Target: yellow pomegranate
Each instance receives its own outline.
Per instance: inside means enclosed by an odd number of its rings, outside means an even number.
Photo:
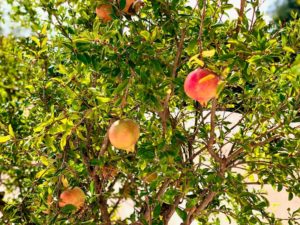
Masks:
[[[138,140],[140,133],[139,125],[135,122],[133,120],[127,119],[122,119],[124,120],[119,120],[114,122],[111,126],[108,133],[109,139],[112,145],[117,148],[120,149],[124,150],[128,152],[133,152],[134,150],[135,145]]]

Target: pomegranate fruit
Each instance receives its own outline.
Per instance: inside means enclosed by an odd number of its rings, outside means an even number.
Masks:
[[[209,100],[217,96],[217,88],[219,81],[219,77],[214,73],[209,70],[205,69],[198,68],[190,73],[187,77],[184,84],[184,90],[187,95],[188,96],[193,99],[199,102],[203,106],[205,106]]]
[[[107,22],[111,21],[112,19],[112,15],[111,17],[112,11],[112,5],[108,4],[102,4],[96,8],[96,13],[97,15],[102,21]],[[135,15],[143,5],[143,2],[140,0],[127,0],[126,3],[125,7],[122,10],[123,13],[130,15]],[[112,2],[111,0],[110,2]]]
[[[112,5],[106,4],[105,4],[98,6],[96,9],[96,13],[99,18],[105,22],[108,22],[112,20],[111,13],[112,15]]]
[[[142,1],[136,0],[127,0],[124,9],[121,10],[126,14],[132,15],[136,14],[137,10],[138,11],[142,4]]]
[[[124,150],[128,152],[133,152],[134,150],[135,145],[138,140],[140,133],[139,125],[135,122],[133,120],[127,119],[122,119],[124,120],[119,120],[114,122],[111,126],[108,132],[109,139],[112,145],[117,148]]]
[[[73,189],[69,189],[64,191],[60,194],[59,207],[63,207],[70,204],[76,207],[78,211],[84,204],[85,200],[85,194],[82,189],[81,189],[78,187],[74,187]]]

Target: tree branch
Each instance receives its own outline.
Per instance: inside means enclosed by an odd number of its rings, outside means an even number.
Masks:
[[[210,135],[207,146],[207,149],[209,153],[217,162],[222,163],[222,159],[220,158],[216,152],[214,152],[213,146],[215,142],[215,126],[216,120],[215,122],[216,112],[216,108],[217,102],[215,98],[212,101],[211,115],[210,128]]]
[[[203,31],[204,22],[206,14],[206,2],[207,4],[206,0],[203,0],[203,8],[201,16],[200,28],[199,31],[198,39],[199,53],[199,58],[202,59],[203,45],[202,39]]]
[[[163,217],[164,224],[168,224],[169,221],[173,215],[177,206],[180,204],[180,200],[183,198],[184,194],[185,193],[182,193],[176,197],[174,202],[166,211],[163,215],[164,219]]]
[[[252,147],[252,148],[264,146],[264,145],[281,137],[281,135],[279,134],[277,134],[270,137],[263,141],[258,142],[254,142],[250,143],[250,147]],[[243,149],[245,148],[241,147],[240,148],[233,152],[228,156],[227,161],[229,163],[231,162],[237,157],[245,150]],[[266,132],[258,137],[257,139],[259,139],[269,134],[282,126],[282,124],[278,124],[280,125],[274,127],[270,129]]]
[[[199,205],[198,207],[193,207],[189,212],[187,216],[187,220],[180,224],[182,225],[189,225],[193,222],[194,218],[198,216],[208,205],[213,199],[215,197],[217,193],[212,191],[209,191],[205,198],[203,200]]]
[[[162,121],[163,132],[163,136],[165,136],[166,131],[167,127],[167,121],[169,117],[169,102],[172,95],[174,91],[174,86],[175,85],[171,84],[171,91],[167,95],[164,102],[164,108],[162,112],[159,112],[159,115]],[[176,77],[178,66],[180,62],[180,57],[182,53],[185,35],[186,35],[186,28],[183,28],[181,32],[181,37],[179,42],[177,51],[172,71],[172,79],[174,79]]]
[[[104,222],[103,224],[107,225],[111,225],[110,214],[109,216],[107,202],[104,196],[103,195],[102,190],[103,188],[99,178],[97,175],[96,171],[98,171],[98,167],[93,168],[90,166],[89,157],[86,151],[83,149],[82,153],[83,157],[84,164],[86,165],[88,172],[90,176],[93,180],[96,188],[96,192],[98,196],[99,204],[98,203],[101,213],[102,221]],[[89,152],[93,152],[92,145],[92,140],[88,134],[87,136],[86,149]],[[92,133],[92,126],[86,119],[85,122],[87,130],[87,133]],[[101,145],[107,147],[108,145],[103,144]]]
[[[240,31],[243,18],[244,14],[245,7],[246,3],[246,0],[241,0],[240,5],[239,15],[236,28],[236,34],[237,36]]]

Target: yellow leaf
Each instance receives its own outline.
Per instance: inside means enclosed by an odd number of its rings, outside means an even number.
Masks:
[[[40,42],[38,38],[34,36],[31,37],[32,41],[34,41],[37,45],[38,46],[40,47]]]
[[[15,135],[13,129],[11,125],[8,126],[8,131],[11,137],[15,137]]]
[[[199,54],[196,55],[190,58],[189,62],[191,63],[195,63],[199,65],[201,67],[205,66],[204,65],[204,62],[198,58],[199,56]]]
[[[39,179],[46,175],[53,174],[57,171],[56,170],[55,167],[51,167],[48,169],[44,169],[38,172],[35,177],[38,179]]]
[[[213,49],[209,50],[207,50],[202,52],[202,56],[205,57],[211,57],[215,55],[215,50]]]
[[[68,71],[67,71],[65,66],[61,64],[58,65],[59,70],[58,71],[59,73],[67,75],[68,73]]]
[[[48,39],[49,38],[45,37],[42,42],[41,47],[42,47],[46,46]]]
[[[61,150],[64,150],[64,146],[65,147],[67,142],[67,138],[69,135],[70,134],[66,133],[62,136],[60,143],[60,146]]]
[[[46,171],[48,170],[44,169],[40,171],[35,175],[37,176],[35,176],[38,180],[40,178],[48,172]]]
[[[76,130],[76,133],[77,135],[81,140],[86,141],[86,139],[79,130]]]
[[[229,66],[228,68],[227,66],[222,72],[222,77],[227,77],[228,73],[229,75],[230,70]]]
[[[41,163],[46,166],[48,166],[49,165],[49,161],[48,160],[45,156],[41,156],[40,159]]]
[[[44,24],[43,28],[42,29],[41,34],[46,35],[47,33],[47,24]]]
[[[295,50],[290,47],[286,46],[285,47],[284,45],[283,50],[285,50],[286,52],[295,53]]]
[[[253,174],[251,174],[248,179],[249,179],[250,182],[255,182],[256,180]]]
[[[0,136],[0,143],[4,143],[10,140],[11,138],[11,136],[9,135],[5,136]]]
[[[68,188],[69,186],[68,180],[66,179],[64,175],[62,175],[61,179],[62,183],[65,188]]]
[[[150,38],[150,33],[148,31],[144,30],[140,32],[140,35],[144,37],[147,42]]]

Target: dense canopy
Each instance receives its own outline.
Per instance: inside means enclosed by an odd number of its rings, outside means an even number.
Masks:
[[[269,210],[270,203],[263,191],[264,186],[268,186],[279,192],[287,192],[289,200],[300,197],[300,55],[300,22],[296,13],[292,13],[290,21],[266,24],[259,10],[260,0],[241,0],[237,19],[228,19],[227,10],[235,7],[226,0],[199,0],[194,6],[185,0],[152,0],[134,1],[139,7],[130,6],[130,13],[125,11],[126,1],[82,0],[5,0],[12,6],[10,17],[32,31],[29,37],[0,36],[0,187],[5,189],[5,196],[0,195],[0,219],[6,224],[139,224],[159,225],[167,224],[176,213],[182,219],[176,224],[226,224],[227,220],[242,224],[300,224],[300,209],[290,209],[288,218],[280,218]],[[198,68],[204,68],[219,76],[217,96],[202,105],[187,96],[183,87],[187,75]],[[131,119],[140,126],[140,135],[133,152],[116,148],[111,145],[107,133],[112,123],[120,119]],[[81,189],[80,199],[71,200],[77,204],[63,207],[59,204],[61,193],[75,187]],[[104,4],[111,5],[111,21],[102,21],[96,14],[96,8]],[[130,202],[127,217],[120,216],[120,206],[125,202]],[[246,17],[246,10],[252,10],[252,16]]]

